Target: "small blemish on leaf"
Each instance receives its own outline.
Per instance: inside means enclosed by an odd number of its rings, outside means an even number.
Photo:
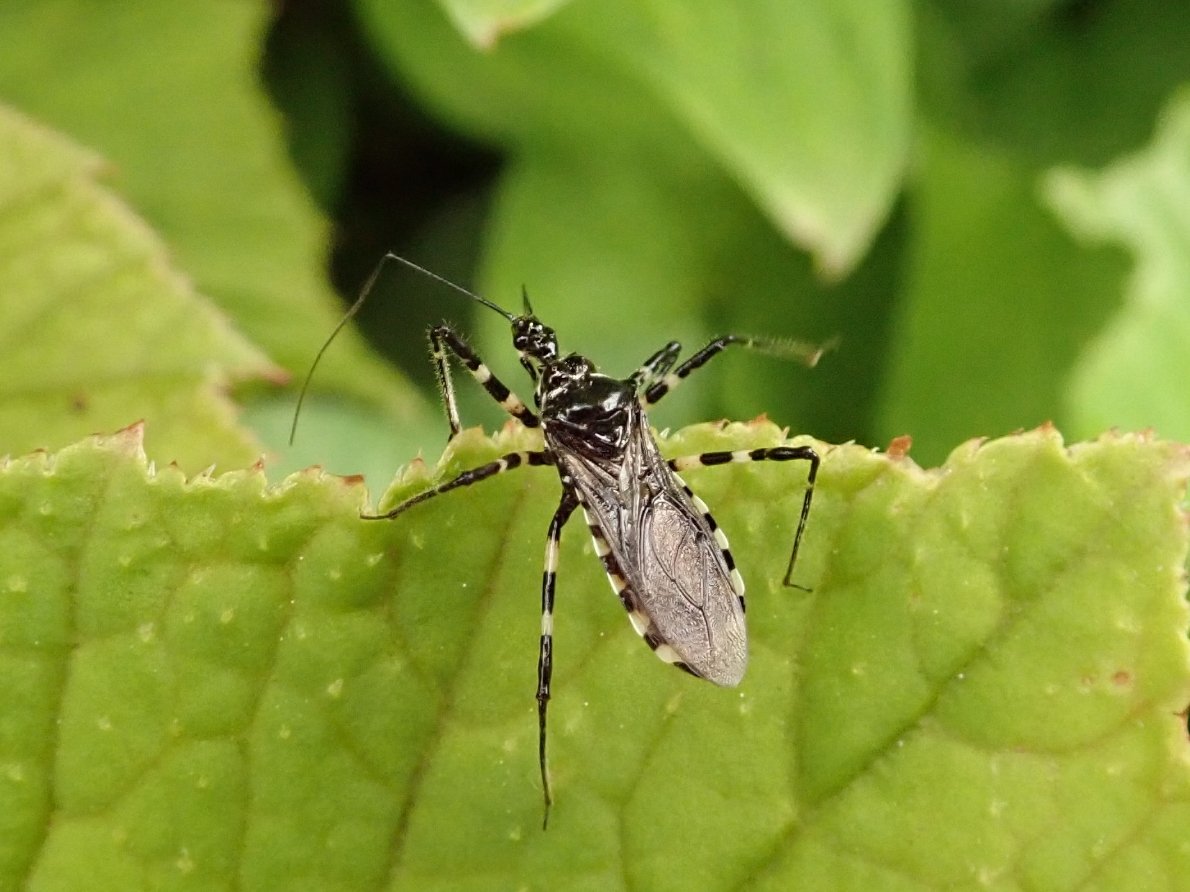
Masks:
[[[16,783],[23,783],[25,779],[24,767],[18,763],[11,763],[5,767],[5,776],[7,780]]]
[[[147,622],[140,625],[137,630],[138,636],[143,643],[148,643],[154,640],[155,636],[155,624],[152,622]]]
[[[220,622],[225,625],[230,624],[235,618],[236,612],[234,608],[229,607],[224,609],[220,615]]]
[[[99,716],[96,722],[97,727],[102,731],[111,731],[113,726],[109,716]]]
[[[375,566],[382,560],[384,556],[382,552],[376,552],[378,553],[373,553],[366,556],[365,561],[366,565],[370,567]]]
[[[179,857],[174,864],[181,873],[189,873],[194,870],[195,864],[187,849],[183,848]]]
[[[343,679],[339,678],[331,682],[326,688],[328,696],[338,699],[342,694],[344,683]]]
[[[9,591],[18,593],[27,591],[27,579],[21,575],[15,574],[9,577],[6,584]]]
[[[281,739],[286,740],[290,738],[291,734],[291,730],[288,724],[282,724],[278,730],[278,737]]]

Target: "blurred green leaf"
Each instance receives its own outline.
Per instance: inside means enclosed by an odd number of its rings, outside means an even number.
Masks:
[[[181,266],[191,272],[199,288],[218,302],[247,334],[287,370],[302,373],[342,312],[324,280],[327,226],[317,215],[286,157],[279,119],[262,94],[256,67],[270,10],[260,4],[183,2],[106,5],[76,0],[17,0],[0,5],[0,97],[110,159],[118,186],[131,205],[158,230]],[[399,420],[414,409],[413,398],[399,386],[391,369],[374,360],[353,333],[348,332],[327,359],[317,384],[377,402]]]
[[[662,2],[590,6],[572,3],[536,28],[503,41],[493,52],[481,56],[450,31],[432,6],[414,3],[360,2],[366,21],[390,61],[443,116],[485,139],[500,142],[530,165],[547,150],[575,152],[572,162],[580,179],[583,163],[624,157],[626,152],[662,171],[677,144],[684,153],[705,152],[724,177],[737,184],[786,236],[809,249],[826,271],[838,276],[854,266],[886,216],[898,189],[907,153],[911,107],[906,50],[908,22],[902,5],[811,4],[792,16],[785,5],[763,1],[723,10]],[[653,227],[648,216],[621,216],[626,231],[647,238]],[[674,197],[692,209],[709,198],[697,190],[683,191],[675,180]],[[566,192],[558,191],[555,201],[565,205]]]
[[[1129,428],[1156,427],[1168,436],[1190,440],[1190,412],[1185,385],[1190,378],[1190,222],[1190,91],[1184,90],[1169,104],[1150,147],[1099,172],[1060,169],[1047,179],[1047,198],[1073,232],[1088,242],[1120,242],[1136,257],[1136,267],[1125,292],[1125,303],[1085,351],[1069,382],[1069,414],[1082,431],[1100,430],[1113,425]]]
[[[811,253],[827,277],[849,274],[873,240],[899,190],[907,159],[912,118],[909,5],[904,3],[814,2],[790,6],[777,0],[757,0],[744,4],[694,6],[672,0],[651,0],[647,3],[622,2],[610,10],[579,6],[585,14],[575,26],[576,38],[590,37],[600,49],[643,80],[689,132],[789,240]]]
[[[147,470],[136,431],[6,463],[0,473],[0,743],[0,884],[33,888],[433,888],[550,887],[927,889],[946,888],[1172,888],[1190,867],[1183,835],[1190,807],[1183,710],[1190,693],[1183,578],[1188,536],[1179,507],[1190,466],[1185,447],[1128,435],[1065,448],[1051,429],[959,449],[937,473],[851,445],[827,450],[799,575],[814,592],[781,589],[779,583],[805,472],[787,465],[708,468],[688,476],[729,534],[750,589],[751,671],[739,691],[720,690],[660,665],[629,629],[578,523],[565,535],[558,600],[551,737],[557,804],[550,831],[541,833],[533,694],[542,536],[558,495],[554,476],[525,470],[430,502],[392,523],[360,522],[361,490],[310,472],[270,489],[258,471],[197,478]],[[668,455],[779,442],[771,424],[692,427],[663,445]],[[447,453],[443,474],[535,441],[523,428],[490,441],[468,430]],[[433,478],[414,465],[391,498],[422,489]]]
[[[478,48],[485,49],[493,47],[503,34],[523,29],[547,17],[570,0],[440,0],[440,4],[461,31]]]
[[[234,408],[223,392],[229,382],[285,376],[237,332],[170,265],[166,249],[130,209],[94,182],[104,166],[101,159],[0,105],[0,378],[0,453],[17,454],[39,448],[57,449],[95,430],[114,430],[146,416],[154,419],[151,449],[155,458],[196,471],[216,461],[232,466],[248,465],[260,455],[261,445],[236,424]]]
[[[1076,247],[1041,204],[1036,171],[1016,156],[939,132],[929,132],[920,139],[924,166],[911,195],[914,226],[889,369],[883,382],[877,440],[908,433],[914,437],[914,453],[923,461],[938,461],[958,442],[970,436],[994,436],[1056,418],[1067,376],[1085,341],[1099,329],[1118,296],[1113,272],[1121,268],[1116,256],[1088,255]],[[1079,429],[1090,437],[1101,428]]]

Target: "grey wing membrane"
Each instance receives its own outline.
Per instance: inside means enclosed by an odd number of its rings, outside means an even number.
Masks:
[[[606,540],[605,566],[637,630],[663,659],[684,664],[692,673],[726,687],[740,683],[747,663],[745,620],[740,595],[732,586],[732,576],[709,523],[687,494],[684,485],[660,456],[641,415],[620,462],[601,464],[571,454],[558,457],[576,486],[594,533]],[[616,576],[622,578],[623,590],[617,585]]]
[[[643,512],[639,532],[640,599],[642,608],[652,621],[652,632],[668,644],[693,672],[715,683],[731,687],[741,682],[748,658],[744,614],[721,551],[706,521],[681,490],[666,489],[657,493]]]

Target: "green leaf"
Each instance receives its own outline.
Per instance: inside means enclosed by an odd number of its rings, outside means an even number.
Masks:
[[[501,143],[528,165],[567,153],[580,180],[585,163],[642,163],[662,174],[674,201],[693,209],[717,196],[682,176],[708,164],[749,198],[785,237],[812,252],[823,270],[841,276],[857,263],[887,214],[899,187],[908,149],[911,108],[907,18],[902,4],[828,3],[803,5],[792,15],[788,6],[765,0],[728,8],[669,3],[570,4],[530,31],[510,37],[489,53],[481,55],[447,28],[438,10],[426,3],[359,2],[366,23],[390,62],[441,116],[485,140]],[[639,239],[655,237],[650,217],[619,215],[617,222]],[[565,190],[556,190],[555,202],[564,207],[573,201]]]
[[[460,29],[477,48],[486,49],[493,47],[502,35],[528,27],[547,17],[570,0],[440,0],[440,4]]]
[[[839,277],[853,270],[889,213],[907,162],[912,116],[909,13],[907,3],[815,2],[791,6],[778,0],[757,0],[744,4],[691,4],[669,0],[645,2],[624,2],[610,11],[587,5],[583,24],[602,50],[639,75],[732,179],[737,180],[782,234],[811,253],[827,276]]]
[[[1110,311],[1117,294],[1118,257],[1088,254],[1075,246],[1040,201],[1039,170],[1019,155],[935,130],[925,130],[921,139],[923,170],[912,190],[914,233],[908,248],[907,269],[888,369],[879,385],[882,391],[877,442],[909,432],[922,460],[938,460],[964,438],[974,435],[994,436],[1053,420],[1060,408],[1070,368]],[[1079,426],[1079,433],[1090,436],[1105,428]]]
[[[151,448],[154,456],[196,471],[215,460],[241,466],[258,458],[262,447],[235,423],[233,407],[222,391],[233,381],[285,376],[240,335],[170,265],[166,248],[121,202],[95,182],[104,167],[101,159],[0,105],[0,354],[0,451],[15,454],[38,448],[55,449],[98,429],[116,429],[145,416],[154,420]]]
[[[1047,179],[1047,197],[1071,230],[1088,242],[1122,242],[1135,257],[1136,267],[1125,292],[1125,303],[1084,352],[1070,379],[1068,398],[1071,416],[1082,430],[1097,430],[1110,425],[1138,428],[1154,426],[1169,436],[1190,439],[1190,410],[1187,406],[1185,383],[1190,377],[1190,306],[1185,299],[1190,286],[1190,144],[1190,91],[1184,89],[1169,103],[1150,147],[1097,172],[1060,168]]]
[[[79,0],[18,0],[0,5],[0,97],[98,152],[112,163],[125,199],[160,233],[181,268],[284,368],[300,374],[341,315],[342,307],[328,287],[323,267],[328,232],[286,156],[280,120],[265,98],[256,68],[271,11],[262,4],[181,2],[99,6]],[[384,408],[394,420],[407,420],[418,407],[391,370],[372,357],[354,332],[348,331],[327,358],[314,385],[362,397]]]
[[[1134,435],[1065,447],[1052,428],[958,449],[939,472],[853,446],[827,447],[798,577],[812,593],[779,586],[806,468],[781,464],[706,468],[687,476],[727,532],[749,587],[751,667],[739,690],[718,689],[659,664],[627,625],[579,523],[568,529],[561,556],[550,742],[557,803],[549,832],[541,832],[534,696],[542,538],[559,491],[548,471],[521,470],[426,503],[393,522],[360,522],[363,492],[342,480],[308,472],[270,488],[258,470],[187,480],[177,471],[148,469],[135,430],[0,467],[0,851],[0,886],[34,888],[738,888],[1175,888],[1190,866],[1183,835],[1190,811],[1183,711],[1190,693],[1183,570],[1188,537],[1181,509],[1190,463],[1185,447]],[[388,501],[511,449],[533,447],[535,433],[512,428],[491,441],[467,430],[434,473],[415,463]],[[662,443],[667,455],[781,442],[772,424],[693,427]]]

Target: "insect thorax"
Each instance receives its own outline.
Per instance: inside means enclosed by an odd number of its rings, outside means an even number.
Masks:
[[[564,454],[570,452],[599,462],[616,462],[622,457],[632,432],[639,422],[643,413],[632,383],[596,372],[590,362],[581,356],[573,354],[543,368],[535,395],[546,439],[553,451]]]

